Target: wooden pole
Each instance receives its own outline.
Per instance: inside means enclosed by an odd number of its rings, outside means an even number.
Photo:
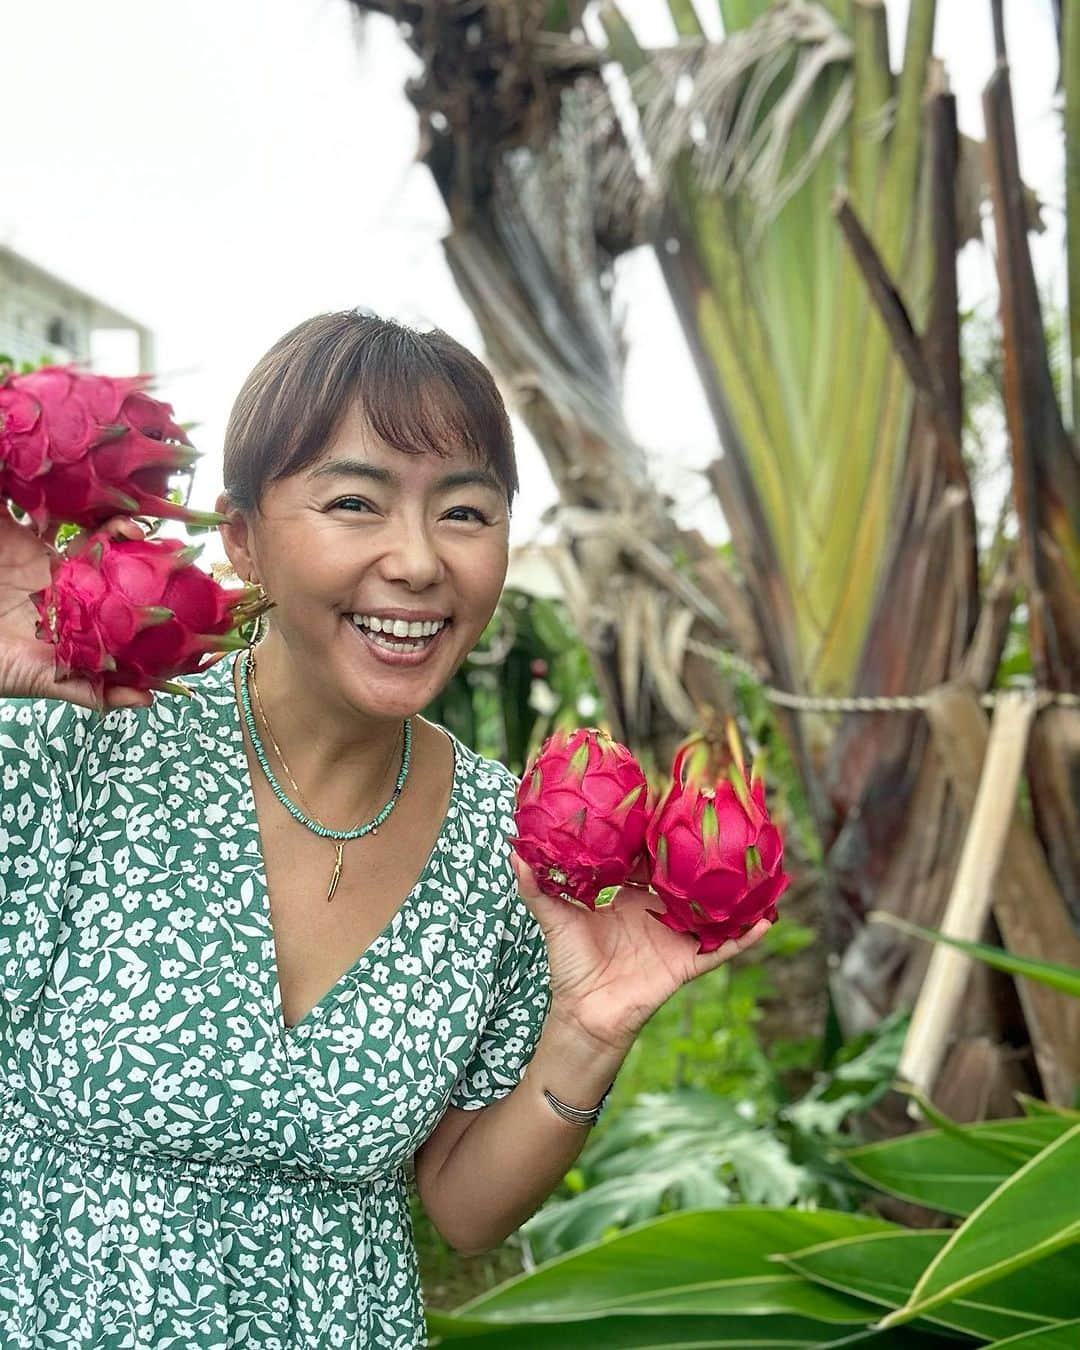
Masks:
[[[994,893],[993,910],[1004,948],[1017,955],[1080,968],[1080,938],[1071,925],[1065,900],[1051,871],[1042,845],[1022,815],[1014,812]],[[1071,1107],[1080,1081],[1080,1001],[1037,982],[1020,977],[1015,980],[1047,1102]],[[963,684],[949,684],[934,692],[927,713],[934,741],[959,808],[971,815],[985,761],[990,722],[973,689]],[[1033,739],[1051,710],[1044,708],[1034,726]]]
[[[1035,698],[1025,693],[1006,693],[996,704],[979,786],[950,896],[940,928],[945,935],[969,941],[979,941],[990,910],[993,892],[1012,818],[1036,705]],[[955,1022],[969,974],[970,957],[941,944],[934,949],[910,1025],[897,1076],[929,1097],[942,1060],[951,1028]]]

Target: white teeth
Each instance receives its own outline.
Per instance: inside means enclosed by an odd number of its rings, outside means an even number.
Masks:
[[[413,642],[397,640],[391,641],[380,635],[372,635],[370,640],[377,645],[396,652],[411,652],[423,649],[426,644],[423,640]]]
[[[398,638],[415,638],[433,636],[447,623],[445,619],[409,623],[404,620],[392,620],[354,613],[351,617],[355,626],[368,629],[373,633],[383,633]]]

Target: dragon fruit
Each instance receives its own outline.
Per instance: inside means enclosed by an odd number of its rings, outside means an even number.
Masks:
[[[735,725],[728,720],[725,744],[710,734],[692,736],[678,749],[672,769],[672,784],[650,817],[645,844],[650,862],[650,886],[663,902],[664,910],[647,912],[674,931],[691,933],[699,939],[698,955],[714,951],[728,939],[740,937],[761,918],[776,919],[776,902],[791,880],[783,871],[783,842],[778,829],[770,820],[756,763],[748,773]]]
[[[185,687],[169,682],[172,676],[204,670],[227,652],[245,645],[236,629],[267,605],[253,586],[227,590],[192,563],[201,550],[170,538],[114,539],[102,533],[75,535],[65,552],[51,556],[52,583],[32,596],[40,617],[36,636],[54,645],[57,677],[79,676],[88,679],[98,693],[110,685],[187,694]]]
[[[210,526],[222,519],[215,513],[194,511],[167,499],[170,475],[190,468],[197,456],[182,428],[172,422],[172,407],[145,394],[149,376],[118,379],[78,371],[71,367],[47,367],[25,374],[0,373],[0,494],[27,512],[39,533],[61,522],[93,528],[115,515],[148,515]]]
[[[518,790],[515,815],[517,836],[509,841],[535,874],[540,889],[549,896],[578,900],[594,911],[601,891],[627,882],[642,856],[648,809],[648,786],[643,772],[629,750],[598,728],[555,731],[544,743],[524,775]]]

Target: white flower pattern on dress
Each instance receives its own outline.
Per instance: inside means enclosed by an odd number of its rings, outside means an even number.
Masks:
[[[335,987],[294,1028],[284,1028],[261,850],[240,724],[226,660],[188,681],[194,698],[158,696],[150,709],[118,709],[104,715],[46,700],[0,700],[0,1309],[3,1350],[229,1349],[288,1350],[412,1350],[427,1343],[408,1200],[411,1157],[449,1107],[477,1110],[508,1094],[524,1075],[551,1003],[546,948],[539,926],[518,895],[508,860],[516,778],[454,739],[455,777],[448,813],[422,874],[391,921]]]

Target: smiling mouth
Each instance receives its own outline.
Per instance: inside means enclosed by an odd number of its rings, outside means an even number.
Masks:
[[[350,614],[348,618],[352,624],[368,641],[388,651],[402,653],[417,652],[429,647],[435,640],[452,622],[451,618],[408,624],[401,620],[396,621],[390,620],[383,621],[369,616]]]

